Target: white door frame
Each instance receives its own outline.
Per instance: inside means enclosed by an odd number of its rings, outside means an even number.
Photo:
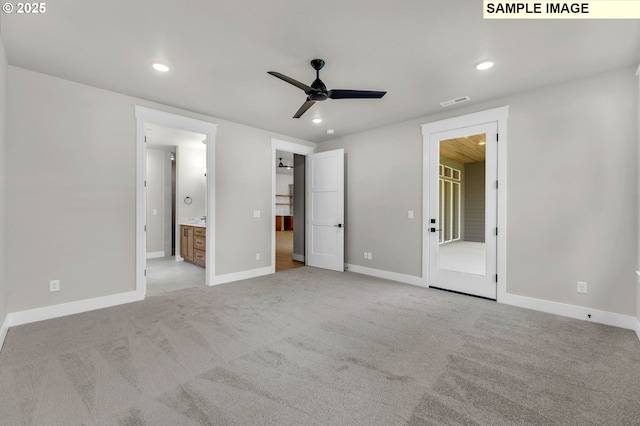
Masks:
[[[145,230],[146,218],[146,192],[145,188],[146,170],[146,157],[145,134],[147,122],[181,130],[204,134],[206,138],[206,160],[207,174],[206,179],[207,193],[206,230],[207,234],[206,243],[206,262],[205,281],[206,285],[212,285],[215,274],[215,152],[217,125],[212,123],[135,105],[134,106],[136,121],[136,291],[138,299],[144,299],[146,292],[146,234]]]
[[[276,242],[275,223],[276,211],[275,207],[276,203],[276,170],[275,166],[276,162],[276,151],[278,150],[306,156],[316,152],[316,147],[272,138],[272,158],[271,162],[272,168],[272,190],[271,237],[271,273],[275,273]]]
[[[424,194],[429,187],[430,152],[429,147],[431,135],[437,133],[493,122],[497,122],[498,132],[499,137],[497,147],[497,169],[498,182],[497,221],[498,231],[496,260],[497,258],[497,301],[502,302],[506,295],[506,247],[507,221],[506,214],[507,174],[506,164],[507,134],[507,122],[509,106],[501,107],[429,123],[422,125],[423,143],[423,200],[422,271],[422,285],[428,288],[430,250],[429,243],[429,222],[430,202],[429,197]]]

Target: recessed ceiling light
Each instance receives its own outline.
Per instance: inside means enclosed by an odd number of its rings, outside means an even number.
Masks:
[[[477,70],[486,70],[494,66],[494,62],[490,60],[485,60],[476,64],[476,66],[475,66]]]
[[[312,121],[314,122],[312,123],[318,124],[322,122],[322,119],[318,118],[314,118]]]
[[[334,134],[334,129],[328,129],[327,132],[327,134]]]
[[[163,72],[167,72],[169,71],[169,67],[165,64],[160,62],[154,61],[156,62],[152,62],[151,65],[156,71]]]
[[[479,142],[478,145],[484,145],[487,143],[483,141],[481,142]]]

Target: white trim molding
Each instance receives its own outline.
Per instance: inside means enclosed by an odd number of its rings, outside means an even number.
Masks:
[[[7,315],[0,329],[0,351],[1,351],[9,328],[9,320],[8,315]]]
[[[424,287],[422,278],[420,277],[404,274],[382,270],[362,266],[351,264],[346,264],[347,268],[347,271],[389,280],[417,286]]]
[[[148,259],[161,258],[165,257],[165,253],[164,251],[160,251],[158,252],[147,252],[146,254],[146,258]]]
[[[122,293],[95,298],[49,306],[11,313],[8,314],[5,323],[6,327],[11,327],[75,314],[124,304],[142,300],[135,290],[130,292]]]
[[[519,307],[562,316],[627,329],[636,331],[640,340],[640,323],[636,317],[629,315],[615,313],[579,306],[511,294],[508,293],[503,296],[501,303]]]
[[[146,220],[146,193],[144,184],[146,177],[146,152],[145,139],[146,123],[152,123],[205,135],[206,145],[206,164],[207,210],[205,214],[207,218],[206,260],[205,279],[207,285],[211,285],[215,272],[215,213],[216,209],[215,200],[215,159],[217,124],[145,107],[134,105],[134,110],[136,121],[136,273],[136,290],[140,299],[144,298],[146,294],[146,279],[145,275],[146,261],[146,236],[144,228]]]
[[[269,267],[258,268],[239,272],[222,275],[215,276],[213,282],[206,285],[216,285],[228,283],[257,277],[272,274],[275,272],[273,267],[269,266]]]

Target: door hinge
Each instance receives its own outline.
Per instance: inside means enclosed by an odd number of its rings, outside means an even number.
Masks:
[[[145,179],[144,184],[145,189],[147,186],[147,182]]]
[[[147,230],[147,225],[144,225],[144,232],[148,231]]]
[[[145,278],[147,275],[147,271],[145,268],[144,273]]]
[[[496,142],[500,141],[499,140],[499,133],[497,133],[496,136]]]
[[[147,141],[147,137],[145,136],[144,142],[146,143]]]
[[[496,274],[495,277],[495,281],[497,284],[498,280],[498,274]]]
[[[497,237],[498,233],[498,229],[496,226],[495,230],[495,234]]]
[[[498,180],[496,180],[495,184],[495,188],[498,189]]]

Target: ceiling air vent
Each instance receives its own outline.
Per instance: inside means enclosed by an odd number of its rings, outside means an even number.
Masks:
[[[443,107],[446,107],[451,105],[460,103],[465,102],[470,100],[470,97],[468,96],[464,96],[455,99],[442,102],[439,104]]]

